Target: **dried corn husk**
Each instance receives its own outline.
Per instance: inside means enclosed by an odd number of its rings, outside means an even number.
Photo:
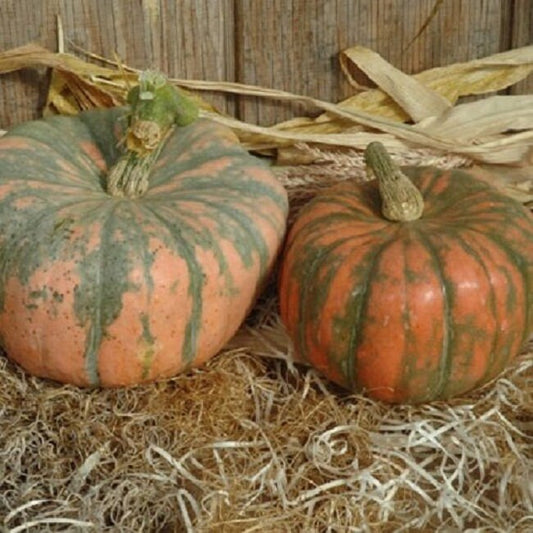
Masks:
[[[309,154],[300,153],[298,146],[325,146],[348,149],[363,149],[370,141],[380,139],[396,157],[406,157],[415,149],[459,156],[481,164],[530,165],[532,156],[533,136],[533,96],[494,96],[478,101],[455,105],[460,96],[496,92],[523,79],[533,71],[533,45],[476,60],[432,69],[410,76],[395,68],[374,52],[357,45],[341,53],[341,63],[348,74],[348,66],[362,69],[378,85],[378,89],[365,90],[338,104],[288,92],[236,83],[177,79],[172,80],[180,87],[195,91],[215,91],[254,96],[259,98],[298,102],[325,112],[316,119],[301,117],[269,127],[252,124],[220,114],[201,98],[196,97],[205,115],[234,129],[247,149],[276,154],[280,162],[296,164],[309,160]],[[135,82],[137,71],[125,65],[91,54],[88,62],[71,54],[51,52],[35,45],[28,45],[0,54],[0,73],[30,66],[47,66],[55,69],[48,95],[46,112],[70,113],[96,106],[108,106],[123,103],[128,87]],[[104,60],[105,66],[94,64],[95,60]]]

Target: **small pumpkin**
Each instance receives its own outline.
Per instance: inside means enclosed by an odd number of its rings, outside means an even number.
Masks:
[[[57,116],[16,126],[0,140],[0,342],[8,356],[33,374],[81,386],[125,386],[169,377],[206,361],[222,348],[243,321],[271,268],[284,235],[288,205],[286,192],[266,166],[241,148],[231,130],[206,119],[198,119],[187,100],[158,77],[148,73],[130,93],[130,107],[88,111],[74,117]]]
[[[500,373],[526,342],[533,325],[533,218],[526,208],[464,170],[441,170],[430,167],[396,167],[380,143],[372,143],[366,150],[366,160],[377,179],[361,184],[346,182],[324,191],[303,207],[289,233],[283,256],[279,282],[281,317],[294,344],[297,359],[311,364],[333,381],[353,391],[364,391],[372,397],[389,402],[422,402],[453,397],[486,383]]]

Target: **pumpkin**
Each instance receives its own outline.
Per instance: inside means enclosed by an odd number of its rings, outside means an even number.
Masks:
[[[22,124],[9,131],[0,141],[0,343],[7,355],[32,374],[80,386],[125,386],[169,377],[205,362],[222,348],[245,318],[270,271],[284,235],[288,205],[286,193],[266,165],[240,147],[232,131],[211,121],[188,113],[183,99],[156,77],[146,76],[130,94],[130,107],[86,111],[74,117],[56,116]]]
[[[533,319],[533,217],[525,207],[464,170],[441,170],[430,167],[396,167],[380,143],[371,143],[365,152],[367,164],[377,178],[361,184],[344,182],[321,192],[302,208],[290,230],[282,257],[279,281],[280,315],[294,346],[296,360],[312,365],[332,381],[352,391],[363,391],[377,399],[393,403],[416,403],[449,398],[472,390],[497,376],[520,350],[531,332]]]

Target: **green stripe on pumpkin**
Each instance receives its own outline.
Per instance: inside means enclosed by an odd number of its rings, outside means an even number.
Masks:
[[[504,273],[509,279],[509,290],[506,303],[507,312],[511,315],[516,313],[517,291],[522,291],[526,295],[525,302],[526,306],[525,313],[525,320],[526,326],[521,344],[525,343],[530,333],[527,326],[529,324],[533,326],[533,278],[532,265],[529,265],[525,262],[523,254],[518,251],[511,246],[505,236],[498,233],[489,231],[485,232],[474,228],[468,228],[473,233],[478,232],[494,243],[499,249],[505,253],[508,259],[517,269],[522,275],[523,285],[517,288],[506,272]],[[533,250],[533,233],[529,242],[525,241],[524,246],[530,246]]]
[[[394,243],[397,231],[393,231],[394,236],[384,235],[383,239],[380,243],[374,242],[368,253],[357,269],[357,274],[354,278],[362,290],[355,293],[347,306],[346,315],[346,327],[351,328],[351,334],[346,353],[343,358],[345,364],[343,368],[343,373],[346,377],[348,385],[353,389],[358,384],[358,380],[355,355],[362,340],[361,334],[364,330],[367,317],[368,302],[374,288],[374,284],[379,285],[380,278],[377,273],[380,263],[380,259],[390,245]],[[390,228],[396,228],[392,224]],[[395,229],[400,230],[399,226]]]
[[[320,297],[327,291],[326,285],[319,282],[315,279],[317,273],[322,267],[324,261],[330,261],[330,255],[340,246],[349,240],[344,238],[333,243],[326,247],[315,248],[314,243],[309,243],[304,246],[302,253],[293,264],[290,276],[293,280],[298,280],[298,286],[300,293],[298,300],[298,314],[297,333],[295,338],[297,347],[300,355],[308,361],[310,360],[309,353],[309,348],[306,341],[306,330],[309,322],[312,322],[318,314],[320,309],[316,304],[316,293]]]
[[[486,262],[490,256],[490,250],[485,249],[483,245],[476,243],[481,250],[482,253],[478,253],[471,244],[469,244],[457,231],[454,236],[456,240],[470,256],[474,257],[483,270],[490,288],[488,306],[491,314],[497,326],[498,325],[498,312],[496,302],[495,286],[491,283],[490,270]],[[500,336],[500,329],[496,327],[493,332],[492,339],[492,347],[487,357],[486,369],[484,375],[479,381],[484,384],[487,380],[488,376],[495,367],[495,356],[496,358],[495,348],[498,344]],[[514,284],[508,283],[509,294],[513,300],[516,300],[516,294]],[[476,242],[476,232],[469,232],[469,238],[472,242]],[[508,357],[504,358],[506,363],[511,355],[508,349]],[[498,364],[498,368],[504,368]]]
[[[101,226],[99,233],[99,246],[93,248],[81,258],[77,266],[77,270],[80,281],[74,292],[74,311],[79,323],[87,328],[86,346],[84,355],[86,368],[90,384],[96,386],[101,382],[98,373],[98,356],[101,343],[106,333],[106,329],[115,321],[122,311],[123,294],[136,289],[128,277],[136,263],[136,254],[132,251],[132,239],[128,238],[129,227],[122,214],[116,214],[122,203],[109,201],[105,203],[105,208],[98,209],[97,213]]]
[[[187,364],[191,364],[196,353],[197,340],[199,331],[201,327],[203,306],[202,291],[204,283],[204,275],[195,255],[194,246],[185,236],[179,220],[175,220],[175,214],[173,220],[164,216],[161,211],[156,211],[147,204],[142,202],[143,211],[158,221],[160,225],[166,228],[173,241],[172,243],[163,237],[165,244],[185,261],[189,275],[189,281],[188,294],[192,300],[192,308],[189,321],[187,323],[184,337],[182,350],[184,359]]]
[[[425,246],[432,260],[433,268],[433,272],[440,281],[444,307],[442,316],[443,326],[443,338],[439,363],[439,369],[435,381],[435,389],[432,396],[427,398],[428,401],[437,398],[441,397],[449,382],[452,366],[452,356],[454,352],[453,334],[454,328],[454,320],[452,311],[454,294],[453,283],[447,277],[443,267],[442,259],[439,254],[439,247],[432,240],[433,234],[426,234],[418,225],[413,225],[412,228],[413,233],[418,236],[419,241]]]

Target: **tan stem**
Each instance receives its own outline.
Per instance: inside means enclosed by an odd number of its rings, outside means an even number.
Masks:
[[[404,222],[418,219],[422,216],[424,205],[422,194],[412,182],[392,160],[381,142],[371,142],[365,150],[365,160],[369,169],[378,180],[380,194],[382,202],[382,215],[390,221]]]
[[[128,152],[117,161],[110,170],[107,177],[107,191],[110,195],[118,197],[137,198],[145,194],[148,188],[150,171],[158,154],[153,153],[143,156],[139,156],[133,152]]]

